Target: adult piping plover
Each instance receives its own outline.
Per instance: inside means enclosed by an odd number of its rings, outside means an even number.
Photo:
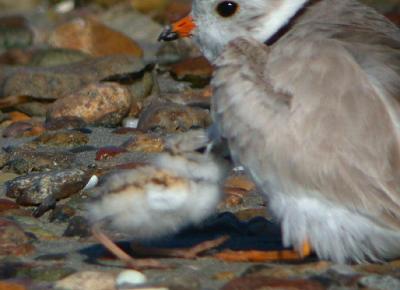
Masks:
[[[212,109],[214,120],[223,135],[228,141],[233,158],[243,164],[269,201],[270,209],[282,226],[284,244],[301,250],[304,241],[308,241],[319,257],[341,263],[346,262],[380,261],[400,256],[400,29],[376,11],[354,0],[232,0],[194,0],[191,14],[164,31],[159,38],[167,40],[192,35],[205,55],[216,67],[212,83],[214,92]]]

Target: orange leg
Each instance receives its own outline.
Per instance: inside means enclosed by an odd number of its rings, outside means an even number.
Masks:
[[[308,256],[310,256],[312,252],[310,243],[306,240],[299,251],[291,250],[269,251],[260,251],[256,250],[242,251],[237,251],[227,250],[216,254],[215,257],[222,260],[226,261],[235,262],[261,262],[284,261],[294,261],[301,260]]]
[[[304,258],[310,256],[312,253],[312,249],[311,245],[308,240],[305,240],[302,245],[301,249],[299,250],[299,254],[301,258]]]

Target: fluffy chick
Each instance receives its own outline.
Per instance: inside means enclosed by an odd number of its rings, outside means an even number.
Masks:
[[[107,236],[100,231],[97,225],[105,223],[112,228],[131,235],[133,240],[147,240],[175,233],[182,228],[190,224],[196,224],[213,214],[221,198],[220,182],[224,176],[224,170],[209,154],[189,153],[172,155],[166,153],[158,156],[153,165],[149,165],[130,170],[123,171],[110,176],[103,185],[98,188],[96,199],[88,205],[88,217],[93,225],[93,233],[103,245],[121,259],[137,268],[146,266],[155,267],[159,266],[155,261],[138,265],[134,260],[116,246]],[[221,243],[226,239],[221,239],[216,242],[216,246]],[[205,247],[196,247],[202,251],[206,249],[210,243]]]

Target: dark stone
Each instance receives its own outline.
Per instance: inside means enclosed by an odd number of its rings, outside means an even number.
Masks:
[[[87,237],[91,235],[91,233],[90,226],[88,222],[84,217],[80,216],[76,216],[69,220],[70,221],[66,229],[63,234],[63,236],[68,237]]]

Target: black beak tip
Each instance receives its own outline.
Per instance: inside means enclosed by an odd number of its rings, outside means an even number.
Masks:
[[[172,41],[178,39],[179,37],[178,33],[174,32],[170,26],[167,26],[162,32],[158,38],[158,41]]]

